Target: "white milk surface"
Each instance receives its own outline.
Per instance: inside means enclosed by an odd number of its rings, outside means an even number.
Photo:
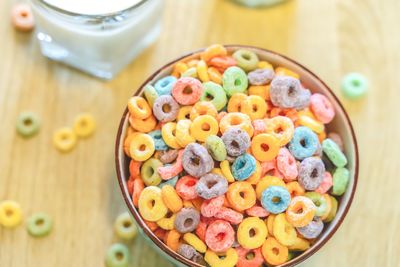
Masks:
[[[128,8],[137,4],[144,0],[43,0],[47,3],[54,6],[67,11],[75,13],[90,15],[97,15],[117,12]]]

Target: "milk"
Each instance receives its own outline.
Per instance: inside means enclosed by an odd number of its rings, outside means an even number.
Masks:
[[[101,78],[110,79],[127,64],[139,53],[156,39],[160,32],[161,16],[163,4],[163,0],[53,0],[31,0],[37,25],[37,37],[40,43],[42,53],[53,60],[60,61]]]

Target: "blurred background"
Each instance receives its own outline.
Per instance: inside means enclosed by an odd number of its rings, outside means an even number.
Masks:
[[[42,239],[30,238],[23,226],[11,231],[0,227],[0,266],[8,267],[55,266],[104,266],[104,253],[115,240],[112,227],[115,217],[121,212],[126,210],[117,183],[114,164],[114,147],[117,128],[127,100],[150,74],[165,63],[185,53],[216,43],[253,45],[282,53],[305,65],[329,85],[342,101],[353,123],[358,138],[361,162],[358,188],[350,212],[334,237],[303,266],[400,266],[400,215],[398,187],[400,121],[397,114],[400,97],[400,76],[398,72],[400,61],[400,2],[396,0],[293,0],[267,8],[250,9],[226,0],[167,0],[163,11],[161,36],[111,81],[103,81],[43,57],[34,34],[16,32],[10,22],[10,9],[16,1],[2,0],[0,4],[0,165],[0,200],[11,199],[21,203],[25,217],[42,210],[54,218],[54,229],[50,236]],[[94,136],[79,142],[71,153],[61,155],[52,144],[52,133],[60,127],[72,124],[75,117],[82,112],[89,112],[96,118],[98,126]],[[360,72],[370,80],[369,93],[362,100],[350,101],[343,98],[340,92],[341,79],[347,72]],[[132,266],[172,266],[158,255],[139,237],[129,246],[133,254]],[[17,116],[24,110],[34,111],[42,119],[40,133],[31,139],[22,139],[15,131]]]

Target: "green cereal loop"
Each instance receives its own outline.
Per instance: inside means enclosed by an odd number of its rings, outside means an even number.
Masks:
[[[315,216],[320,216],[324,215],[328,207],[328,204],[325,198],[320,194],[316,192],[307,192],[306,194],[305,192],[305,197],[309,198],[315,204],[316,208]]]
[[[159,96],[156,90],[152,85],[149,84],[145,86],[144,91],[144,95],[150,106],[151,107],[152,107],[155,101],[158,97]]]
[[[258,57],[254,52],[247,50],[243,49],[239,49],[232,55],[235,60],[237,61],[237,65],[245,71],[248,72],[253,70],[257,68],[259,61]]]
[[[198,77],[197,72],[197,68],[195,67],[191,67],[181,74],[181,77],[189,77],[196,78]]]
[[[234,66],[227,68],[223,74],[222,80],[223,84],[223,87],[225,91],[228,96],[231,96],[236,93],[241,93],[245,92],[248,86],[248,79],[246,74],[241,68]]]
[[[358,73],[349,73],[343,78],[341,88],[344,95],[346,97],[349,99],[354,100],[359,98],[363,96],[367,92],[368,86],[368,80],[362,75]]]
[[[36,213],[29,218],[27,222],[27,230],[30,235],[36,237],[42,237],[47,235],[51,232],[53,224],[52,219],[47,214],[43,213]]]
[[[200,100],[203,101],[208,101],[212,103],[219,112],[227,103],[227,98],[224,89],[220,85],[213,82],[206,82],[204,83],[203,84],[203,91]]]
[[[348,169],[344,168],[338,168],[334,171],[333,176],[333,181],[332,194],[338,196],[340,196],[346,191],[347,187],[350,177],[350,173]]]
[[[127,241],[132,240],[136,237],[138,231],[137,227],[132,218],[128,212],[124,212],[119,215],[116,219],[114,225],[114,229],[117,236],[122,239]]]
[[[105,262],[107,267],[128,267],[129,263],[130,255],[129,249],[125,245],[118,243],[111,245],[106,254],[106,257]]]
[[[205,142],[206,147],[212,157],[213,158],[217,161],[222,161],[226,159],[227,153],[224,142],[223,142],[221,138],[215,135],[212,135],[208,136]]]
[[[18,116],[16,128],[18,133],[22,136],[25,137],[30,137],[34,135],[39,131],[40,127],[40,121],[38,117],[35,113],[27,111],[28,112],[21,112],[19,116]]]
[[[141,177],[143,181],[146,186],[156,186],[161,183],[161,178],[157,170],[158,168],[163,166],[163,163],[159,160],[155,158],[151,158],[144,162],[141,168]]]
[[[341,151],[339,147],[333,140],[328,138],[329,139],[325,139],[322,143],[322,147],[323,151],[328,157],[333,164],[337,167],[344,167],[347,163],[347,159],[343,152]]]

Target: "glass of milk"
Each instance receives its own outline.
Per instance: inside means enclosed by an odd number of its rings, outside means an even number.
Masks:
[[[42,54],[51,59],[62,62],[98,77],[106,79],[110,79],[126,65],[145,48],[151,44],[159,36],[161,25],[161,18],[163,6],[163,0],[31,0],[32,5],[37,25],[36,35],[40,43]]]

